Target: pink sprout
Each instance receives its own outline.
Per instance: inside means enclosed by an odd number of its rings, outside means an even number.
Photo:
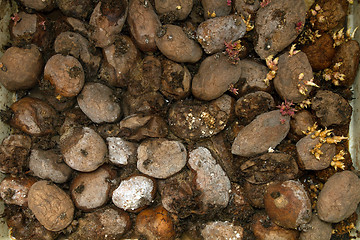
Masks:
[[[227,0],[227,5],[230,6],[231,6],[231,2],[233,2],[231,0]]]
[[[263,0],[260,4],[261,7],[264,7],[268,5],[271,1],[272,0]]]
[[[285,103],[284,101],[281,105],[277,106],[280,110],[280,113],[284,116],[288,115],[292,117],[293,116],[294,116],[296,109],[292,107],[294,105],[292,101],[290,102],[288,102],[285,98]]]

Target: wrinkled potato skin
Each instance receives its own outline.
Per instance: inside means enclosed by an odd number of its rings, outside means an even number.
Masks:
[[[69,196],[61,189],[55,185],[51,184],[47,181],[39,181],[31,186],[28,196],[28,204],[30,209],[34,214],[41,224],[47,229],[51,231],[59,231],[65,228],[70,224],[73,219],[74,211],[74,206]]]
[[[153,52],[157,50],[155,39],[156,31],[161,25],[160,21],[152,6],[150,2],[146,0],[145,1],[141,0],[129,0],[129,12],[128,16],[127,21],[130,27],[131,34],[135,40],[135,42],[139,49],[145,52]]]

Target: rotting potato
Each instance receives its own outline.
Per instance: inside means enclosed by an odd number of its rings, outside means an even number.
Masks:
[[[41,180],[32,185],[28,194],[28,202],[29,208],[34,214],[38,221],[47,229],[51,231],[59,231],[65,228],[72,222],[74,213],[74,206],[69,196],[60,188],[55,185],[50,183],[47,181]]]
[[[7,89],[11,91],[19,90],[28,89],[36,85],[39,76],[42,71],[43,63],[42,55],[37,46],[31,44],[30,48],[24,48],[12,47],[6,50],[4,54],[0,59],[0,83]]]
[[[93,10],[94,6],[93,5],[93,1],[89,0],[56,0],[57,5],[64,15],[75,17],[75,18],[86,19],[90,14]]]
[[[155,41],[157,46],[163,55],[164,54],[167,58],[176,62],[185,62],[194,63],[200,60],[202,54],[202,50],[200,46],[193,40],[189,39],[181,27],[175,25],[167,24],[160,27],[157,30]]]
[[[114,42],[116,37],[121,31],[126,20],[128,12],[128,1],[126,0],[115,1],[109,0],[99,1],[91,15],[89,23],[93,28],[90,38],[94,41],[96,46],[99,47],[104,48],[110,45]]]
[[[156,12],[160,15],[160,19],[161,18],[171,19],[172,21],[177,20],[185,20],[191,11],[193,6],[193,0],[155,0],[155,6]]]
[[[109,161],[116,166],[123,166],[134,163],[137,161],[136,156],[136,150],[138,146],[138,144],[124,140],[124,139],[117,137],[108,137],[106,138],[107,142],[109,151]]]
[[[162,61],[162,68],[163,68],[161,80],[161,85],[160,90],[163,95],[169,99],[174,99],[178,100],[183,99],[190,94],[191,78],[192,78],[190,73],[186,66],[183,66],[170,60],[166,59]]]
[[[85,77],[83,69],[81,63],[75,58],[71,56],[64,56],[60,54],[56,54],[49,59],[46,64],[44,70],[44,79],[50,82],[55,88],[55,92],[61,96],[68,97],[72,97],[77,96],[83,87],[85,81]]]
[[[42,179],[49,179],[55,183],[64,183],[70,178],[72,173],[72,169],[63,162],[61,154],[57,150],[53,149],[45,151],[37,149],[33,149],[29,158],[29,168],[33,175],[38,177]]]
[[[121,109],[120,105],[116,101],[112,89],[100,83],[87,83],[77,98],[77,101],[80,108],[93,122],[97,123],[110,122],[114,122],[120,118],[121,114]]]
[[[156,190],[156,182],[152,178],[142,175],[133,175],[126,179],[122,180],[119,186],[113,191],[112,196],[112,201],[117,207],[122,209],[126,211],[134,212],[138,212],[150,205],[153,201],[155,196]]]
[[[156,32],[161,25],[160,21],[150,1],[146,0],[129,0],[129,12],[127,20],[128,24],[129,24],[130,32],[135,42],[139,49],[145,52],[152,52],[158,50],[155,42]]]
[[[103,49],[104,61],[102,68],[100,72],[100,78],[104,79],[109,85],[117,87],[122,87],[127,86],[129,77],[130,71],[135,63],[140,60],[140,53],[132,41],[128,36],[120,35],[115,39],[115,43]]]
[[[82,172],[90,172],[95,170],[105,162],[105,156],[107,153],[107,147],[104,141],[98,133],[91,129],[87,127],[80,128],[78,127],[67,129],[60,139],[60,146],[62,154],[63,154],[65,163],[69,165],[73,169]]]
[[[28,167],[28,156],[30,152],[32,143],[31,138],[26,135],[14,134],[5,138],[2,142],[0,146],[0,172],[4,173],[17,174],[27,169]]]
[[[243,233],[244,231],[243,227],[238,225],[234,225],[234,224],[227,221],[213,221],[215,222],[210,222],[206,223],[204,228],[201,230],[201,234],[206,240],[225,239],[242,239],[244,235]]]
[[[35,136],[41,136],[51,134],[55,132],[54,129],[55,121],[57,116],[55,110],[45,102],[41,100],[34,98],[29,97],[25,97],[11,105],[10,109],[13,111],[13,115],[10,121],[10,125],[16,128],[21,130],[26,133]]]
[[[64,55],[71,55],[80,60],[84,63],[86,75],[92,76],[96,74],[100,66],[101,58],[100,54],[97,54],[94,47],[90,43],[87,39],[78,33],[72,32],[62,32],[56,37],[54,44],[54,48],[56,53],[60,53]]]
[[[96,171],[88,173],[79,173],[72,181],[70,187],[70,193],[76,207],[79,209],[86,211],[90,211],[102,206],[107,202],[110,196],[111,184],[110,182],[114,179],[116,175],[116,171],[108,166],[104,165],[96,170]]]
[[[28,193],[31,187],[36,181],[36,179],[32,177],[22,177],[8,176],[3,179],[0,184],[0,196],[2,199],[7,204],[14,204],[20,206],[26,207],[28,204]]]

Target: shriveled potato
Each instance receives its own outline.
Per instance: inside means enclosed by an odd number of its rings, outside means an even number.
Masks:
[[[79,222],[78,226],[75,232],[70,235],[68,239],[70,240],[89,239],[119,239],[131,228],[131,223],[129,215],[125,212],[121,210],[111,206],[107,206],[90,213],[87,213],[82,217],[78,220]]]
[[[162,63],[163,72],[162,72],[160,92],[166,97],[170,99],[175,99],[177,100],[185,98],[190,92],[191,79],[191,75],[189,71],[186,67],[174,62],[170,60],[163,60]]]
[[[62,154],[63,154],[65,163],[69,165],[73,169],[83,172],[90,172],[95,170],[105,162],[105,156],[107,152],[107,147],[104,141],[99,134],[98,134],[93,130],[87,127],[82,128],[76,127],[78,128],[70,128],[61,136],[60,141],[60,146]]]
[[[230,16],[219,17],[212,19],[207,20],[203,22],[198,26],[197,31],[197,39],[207,54],[211,54],[222,51],[226,48],[225,43],[231,42],[243,37],[246,32],[246,26],[244,22],[240,16],[234,15],[228,15]]]
[[[192,9],[193,5],[193,0],[155,0],[155,8],[158,14],[163,18],[175,20],[184,20],[189,14]]]
[[[348,1],[346,0],[320,0],[316,3],[319,5],[322,12],[312,17],[314,20],[314,28],[325,32],[330,30],[343,23],[344,23],[347,14],[348,8]]]
[[[0,146],[0,172],[5,173],[17,174],[24,170],[28,168],[28,155],[29,155],[32,143],[30,136],[15,134],[7,137],[3,140]]]
[[[130,28],[130,32],[135,41],[135,42],[139,49],[145,52],[152,51],[156,51],[157,49],[155,41],[156,31],[161,25],[160,21],[152,6],[151,2],[147,0],[129,0],[129,15],[127,19]]]
[[[26,89],[28,89],[36,85],[39,76],[42,71],[43,64],[42,55],[37,46],[31,44],[31,48],[24,48],[12,47],[6,50],[4,54],[0,59],[0,83],[7,89],[11,91]]]
[[[100,83],[87,83],[77,98],[77,101],[81,110],[94,122],[96,123],[111,122],[115,122],[121,115],[121,109],[119,104],[115,100],[112,89]]]
[[[87,39],[78,33],[67,31],[69,32],[63,32],[59,34],[55,40],[54,44],[54,48],[56,53],[60,53],[64,55],[71,55],[85,63],[84,67],[87,74],[91,76],[96,74],[101,62],[101,57],[95,52],[95,48],[91,45]]]
[[[93,10],[94,6],[93,5],[93,1],[89,0],[56,0],[56,3],[59,8],[64,15],[70,16],[82,19],[86,19]]]
[[[140,59],[140,55],[139,51],[129,37],[124,35],[120,35],[115,39],[115,43],[103,49],[104,61],[101,72],[100,73],[100,77],[113,86],[118,87],[122,87],[127,85],[130,72],[134,64]]]
[[[31,172],[32,170],[33,175],[43,179],[49,179],[56,183],[63,183],[67,181],[70,177],[72,173],[72,169],[68,166],[62,161],[62,157],[60,153],[54,149],[45,151],[43,150],[33,149],[30,156],[29,161],[29,167]]]
[[[57,116],[55,110],[45,102],[41,100],[34,98],[29,97],[25,97],[14,103],[10,107],[13,112],[13,115],[10,121],[10,125],[28,134],[36,136],[41,136],[50,134],[54,133],[54,123]]]
[[[62,96],[67,97],[72,97],[77,96],[83,87],[85,81],[85,77],[83,69],[81,63],[75,58],[71,56],[64,56],[60,54],[56,54],[49,59],[46,64],[44,70],[44,79],[50,81],[55,87],[55,91]]]
[[[167,240],[173,240],[176,234],[175,229],[174,223],[169,213],[160,205],[159,207],[144,210],[137,215],[135,228],[137,232],[141,235],[145,235],[148,239]]]
[[[168,24],[158,28],[155,40],[157,46],[161,52],[168,58],[176,62],[188,62],[192,63],[196,62],[201,59],[202,54],[202,50],[200,46],[194,41],[188,38],[181,27],[174,25]]]
[[[70,193],[76,207],[82,210],[86,211],[90,211],[103,205],[109,200],[110,194],[111,185],[110,181],[114,179],[116,175],[116,171],[110,167],[105,165],[93,172],[87,173],[81,173],[76,176],[72,181],[70,187]]]
[[[61,189],[55,185],[50,183],[47,181],[41,180],[32,185],[28,194],[28,204],[29,208],[34,214],[38,221],[47,229],[51,231],[59,231],[65,228],[72,222],[74,213],[74,206],[69,196]]]
[[[8,204],[13,204],[26,207],[28,204],[28,193],[31,187],[36,181],[36,179],[32,177],[28,177],[8,176],[3,179],[0,184],[0,196],[5,203]]]
[[[55,1],[56,0],[21,0],[22,4],[23,4],[27,7],[31,8],[38,11],[50,11],[56,6]]]
[[[116,35],[120,33],[127,17],[128,11],[128,0],[113,1],[109,0],[99,1],[91,15],[89,23],[94,29],[91,33],[90,38],[94,41],[96,46],[99,47],[104,48],[110,45],[115,41]]]

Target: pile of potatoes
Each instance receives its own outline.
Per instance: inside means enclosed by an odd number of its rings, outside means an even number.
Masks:
[[[40,240],[63,239],[112,239],[135,238],[154,240],[183,239],[273,239],[330,240],[333,234],[345,237],[357,217],[355,211],[360,199],[360,180],[353,167],[347,141],[352,108],[349,103],[360,57],[360,45],[347,34],[340,35],[351,3],[346,0],[110,0],[18,0],[19,10],[12,15],[9,25],[11,40],[0,60],[0,83],[6,90],[17,92],[18,100],[0,113],[1,120],[13,128],[12,134],[3,140],[0,146],[0,172],[7,174],[0,184],[0,197],[5,203],[4,215],[13,238]]]

